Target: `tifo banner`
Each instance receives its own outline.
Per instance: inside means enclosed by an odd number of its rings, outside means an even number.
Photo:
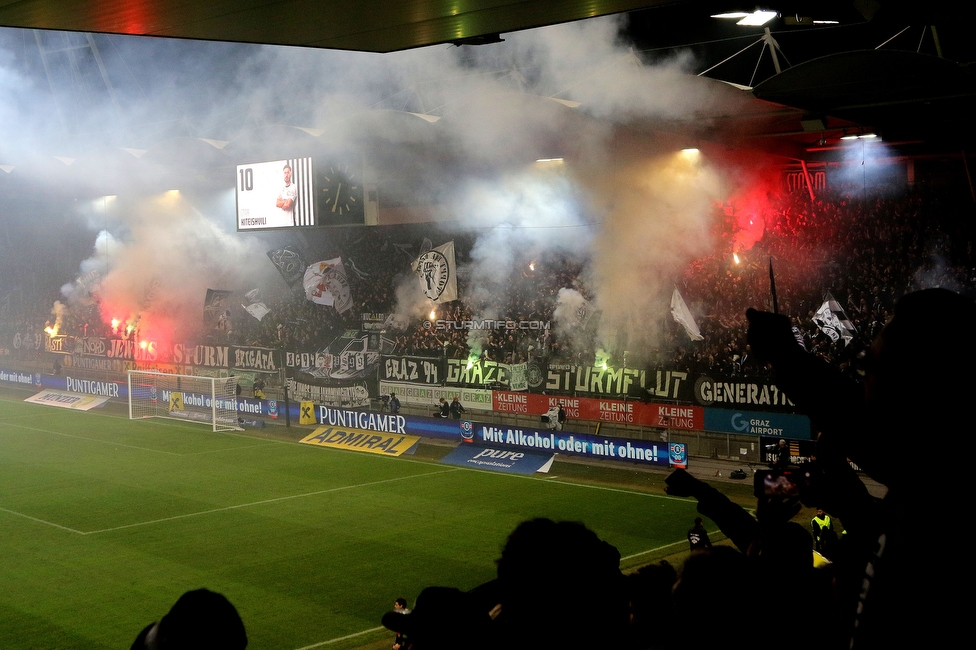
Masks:
[[[86,411],[101,406],[110,398],[102,396],[74,394],[56,390],[44,390],[37,394],[27,398],[24,401],[31,403]]]
[[[490,387],[494,385],[509,386],[511,371],[511,365],[493,361],[457,359],[447,359],[446,376],[445,381],[446,385]]]
[[[695,380],[693,393],[695,402],[704,406],[727,407],[743,407],[750,406],[762,408],[766,410],[793,411],[796,407],[775,384],[758,380],[752,380],[742,377],[735,378],[700,376]]]
[[[744,435],[761,436],[801,440],[811,440],[811,426],[809,418],[805,415],[769,412],[744,411],[710,408],[704,408],[705,429],[711,431]]]
[[[513,391],[528,391],[528,363],[522,363],[520,364],[513,364],[510,368],[510,375],[509,388]]]
[[[562,406],[568,419],[600,421],[685,430],[704,430],[704,410],[700,407],[593,398],[552,396],[504,391],[492,391],[492,411],[542,416],[552,407]]]
[[[595,458],[627,461],[650,465],[670,466],[669,449],[665,444],[634,440],[627,440],[563,431],[559,432],[529,428],[509,427],[480,423],[475,423],[470,434],[473,442],[483,445],[497,445],[509,448],[551,451]]]
[[[539,472],[548,473],[554,458],[553,453],[542,453],[530,451],[516,451],[504,449],[469,445],[461,445],[441,459],[442,463],[469,468],[482,469],[529,475]]]
[[[362,330],[366,331],[375,331],[377,332],[385,330],[387,326],[388,314],[384,313],[367,313],[361,313]]]
[[[320,350],[307,352],[291,351],[284,353],[285,365],[289,368],[318,368],[331,367],[332,355]]]
[[[417,406],[428,406],[433,410],[439,403],[439,399],[443,397],[450,402],[457,395],[464,409],[492,410],[492,391],[484,389],[428,386],[420,384],[403,384],[385,381],[381,381],[379,385],[380,394],[387,395],[394,392],[402,403]]]
[[[419,440],[419,436],[413,436],[394,434],[384,434],[352,428],[324,426],[315,430],[312,434],[301,440],[302,443],[363,452],[396,456],[406,453],[410,453]]]
[[[82,358],[116,359],[139,362],[141,368],[145,368],[143,364],[160,362],[189,366],[276,372],[280,365],[280,352],[273,349],[247,346],[201,345],[186,342],[163,346],[151,341],[137,341],[130,339],[112,339],[97,337],[52,337],[50,345],[56,348],[49,351],[70,354],[75,360],[69,363],[66,356],[62,361],[64,366],[72,365],[89,369],[120,371],[133,369],[134,365],[93,364],[89,361],[81,361]]]
[[[393,346],[393,342],[379,334],[362,332],[358,330],[347,330],[337,337],[324,349],[313,355],[286,355],[286,360],[300,364],[288,369],[289,384],[296,398],[321,404],[359,408],[369,406],[370,395],[378,395],[376,381],[380,352]],[[315,365],[303,365],[314,361]]]
[[[96,357],[146,362],[152,362],[164,359],[169,356],[169,351],[161,350],[156,342],[145,341],[138,342],[133,339],[113,339],[98,337],[86,337],[57,336],[51,337],[46,345],[48,351],[72,355],[77,358],[84,357]]]
[[[403,356],[384,356],[381,360],[379,372],[379,378],[381,382],[399,382],[440,386],[445,376],[443,369],[444,361],[438,358]]]
[[[364,382],[352,383],[345,385],[318,385],[295,379],[288,379],[288,385],[293,396],[300,401],[309,401],[320,404],[355,407],[365,407],[370,405],[369,389]]]
[[[684,401],[691,401],[692,393],[688,372],[660,370],[655,371],[632,368],[609,368],[553,364],[549,364],[546,374],[545,391],[566,392],[595,397],[629,395],[641,398],[654,397]]]

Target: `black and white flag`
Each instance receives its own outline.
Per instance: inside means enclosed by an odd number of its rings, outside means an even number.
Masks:
[[[207,289],[204,308],[203,321],[206,330],[228,331],[231,329],[229,296],[233,293],[232,291],[222,290]]]
[[[291,246],[287,246],[266,252],[268,256],[280,273],[285,281],[290,286],[294,286],[303,280],[307,265],[302,259],[300,252],[295,248]]]
[[[827,292],[825,301],[815,314],[813,320],[821,330],[835,343],[843,338],[845,346],[853,339],[857,330],[848,318],[841,305],[835,300],[831,294]]]
[[[430,240],[425,240],[425,249],[417,259],[412,263],[412,268],[419,278],[422,292],[431,302],[442,303],[457,300],[458,296],[457,287],[454,240],[435,248],[426,247]]]

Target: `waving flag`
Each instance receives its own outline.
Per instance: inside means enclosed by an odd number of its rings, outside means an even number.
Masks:
[[[289,286],[293,286],[303,279],[303,275],[307,266],[303,260],[299,251],[295,248],[291,246],[287,246],[266,252],[269,258],[278,270],[282,277]]]
[[[841,305],[835,300],[831,294],[827,292],[825,301],[817,311],[813,319],[819,328],[835,343],[843,338],[845,346],[851,341],[856,333],[856,329],[848,318]]]
[[[671,302],[671,312],[674,319],[677,323],[681,324],[692,341],[699,341],[704,339],[689,309],[677,289],[675,288],[672,295]]]
[[[458,299],[454,243],[451,241],[438,247],[422,251],[421,255],[413,262],[412,268],[419,278],[422,292],[432,302],[443,303]],[[425,245],[430,242],[425,239]]]
[[[337,312],[342,313],[350,309],[352,305],[350,290],[345,271],[341,258],[335,258],[331,260],[317,262],[311,265],[306,269],[303,282],[306,298],[318,304],[329,306],[334,306]]]

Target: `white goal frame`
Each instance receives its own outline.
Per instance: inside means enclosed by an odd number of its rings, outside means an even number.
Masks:
[[[237,398],[236,393],[237,381],[236,377],[208,377],[174,374],[151,371],[128,370],[128,397],[129,419],[142,419],[156,417],[209,424],[214,432],[243,430],[238,424]]]

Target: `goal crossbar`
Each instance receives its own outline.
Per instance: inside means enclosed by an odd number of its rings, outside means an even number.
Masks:
[[[207,377],[164,373],[153,371],[129,370],[128,375],[129,419],[139,419],[157,417],[210,424],[213,431],[242,430],[238,423],[236,387],[237,382],[235,377]]]

